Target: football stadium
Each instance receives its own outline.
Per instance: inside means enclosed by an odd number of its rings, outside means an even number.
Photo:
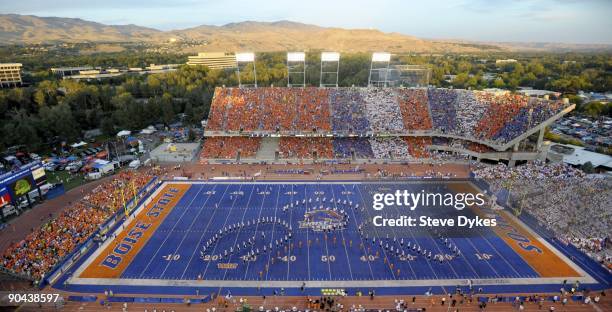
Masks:
[[[582,200],[592,214],[609,213],[609,181],[588,179],[570,166],[545,164],[544,128],[576,107],[566,101],[459,89],[404,87],[216,87],[198,159],[190,163],[148,165],[136,170],[124,171],[74,199],[69,206],[48,228],[36,229],[23,240],[10,246],[1,261],[6,275],[35,278],[38,287],[48,293],[61,293],[69,308],[88,310],[126,308],[150,311],[231,309],[290,310],[374,310],[391,307],[410,310],[409,297],[421,307],[448,309],[452,301],[473,302],[471,309],[483,308],[483,302],[500,302],[499,310],[510,309],[513,302],[529,300],[547,305],[564,297],[580,303],[588,293],[605,295],[612,281],[608,263],[598,263],[570,236],[560,235],[544,206],[531,212],[520,209],[527,203],[553,202],[552,208],[564,211],[571,200]],[[6,177],[9,190],[28,192],[30,180],[20,177]],[[529,193],[533,184],[550,184],[551,194]],[[589,187],[577,197],[565,197],[564,189]],[[591,228],[593,235],[607,235],[605,216],[602,228]],[[575,309],[588,309],[579,303]]]
[[[612,1],[529,0],[521,1],[446,0],[442,1],[354,0],[164,1],[122,0],[88,1],[0,1],[0,312],[102,311],[131,312],[483,312],[487,311],[612,312],[612,18]]]

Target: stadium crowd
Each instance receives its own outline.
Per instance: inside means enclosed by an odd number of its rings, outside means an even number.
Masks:
[[[246,158],[254,157],[258,150],[261,142],[261,138],[243,137],[209,137],[205,139],[201,155],[202,159],[203,158],[232,159],[237,157],[237,151],[241,150],[241,157]]]
[[[365,113],[365,102],[359,91],[351,89],[345,90],[332,89],[329,91],[332,113],[332,128],[334,132],[343,132],[348,131],[358,133],[364,133],[368,131],[370,127],[369,122]]]
[[[483,178],[490,186],[494,192],[503,188],[509,191],[513,198],[510,203],[534,216],[542,226],[553,231],[558,238],[565,242],[573,244],[612,270],[612,247],[610,233],[612,226],[612,216],[609,207],[612,207],[612,182],[608,177],[597,175],[587,175],[583,171],[564,164],[548,164],[541,162],[534,162],[513,168],[502,165],[488,166],[482,165],[474,171],[477,177]]]
[[[565,105],[561,102],[530,98],[526,96],[514,94],[495,94],[481,91],[461,90],[437,88],[341,88],[333,89],[309,87],[305,88],[217,88],[211,106],[211,110],[207,127],[208,131],[303,132],[350,132],[360,134],[417,130],[432,130],[433,134],[442,133],[480,139],[500,143],[505,143],[515,138],[533,126],[546,120],[562,110]]]
[[[317,151],[317,159],[351,159],[354,153],[356,159],[418,159],[442,157],[441,153],[435,153],[427,148],[431,145],[440,145],[469,150],[480,153],[495,152],[492,148],[485,145],[462,140],[454,139],[423,137],[399,137],[389,138],[385,137],[369,138],[354,137],[342,138],[336,138],[318,137],[314,138],[296,137],[281,137],[279,141],[279,150],[281,158],[298,158],[309,159],[313,158],[313,152]],[[257,137],[208,137],[204,142],[200,156],[201,160],[212,159],[236,159],[237,151],[241,149],[241,158],[254,158],[262,145],[262,139]]]
[[[454,90],[448,89],[438,89],[430,88],[428,91],[428,99],[434,128],[445,134],[453,134],[456,127],[456,111],[454,103],[458,94]]]
[[[397,103],[397,97],[393,89],[385,88],[363,88],[361,90],[362,96],[365,101],[365,106],[368,119],[372,131],[381,132],[396,132],[404,130],[402,116],[399,106]]]
[[[456,108],[456,112],[457,126],[456,133],[463,136],[470,137],[474,137],[474,129],[477,123],[483,116],[487,108],[486,103],[477,99],[475,92],[466,90],[456,90],[457,96],[455,104]]]
[[[112,179],[98,186],[80,201],[72,204],[61,212],[58,217],[36,229],[23,240],[12,245],[5,251],[0,260],[0,265],[6,269],[19,274],[24,274],[39,280],[61,260],[72,252],[77,246],[85,241],[107,220],[124,205],[124,200],[133,199],[137,192],[149,182],[152,177],[151,172],[125,171],[115,175]]]
[[[370,138],[369,141],[375,158],[384,159],[392,158],[397,159],[404,159],[409,158],[410,155],[408,150],[408,146],[405,141],[400,138],[396,137],[380,138]]]
[[[316,158],[323,158],[328,159],[333,157],[333,148],[332,141],[327,138],[321,138],[317,137],[313,138],[304,138],[284,137],[280,139],[279,146],[281,157],[286,158],[314,158],[316,152]]]
[[[333,133],[340,135],[347,133],[366,135],[385,133],[401,133],[405,131],[432,131],[432,137],[405,137],[401,139],[386,139],[374,138],[364,139],[324,138],[316,139],[282,138],[280,144],[281,158],[313,158],[316,150],[317,158],[350,158],[354,150],[356,158],[399,159],[408,159],[428,157],[427,145],[443,145],[480,152],[494,151],[484,144],[472,143],[469,139],[479,139],[498,144],[506,143],[524,133],[535,125],[544,121],[561,111],[564,107],[564,103],[532,98],[511,93],[500,94],[478,91],[434,88],[281,88],[217,88],[215,93],[207,126],[207,131],[287,132],[295,134],[317,132],[321,134]],[[228,159],[235,158],[237,149],[242,149],[241,157],[254,157],[261,144],[261,138],[226,138],[210,137],[205,141],[201,159],[213,158]],[[469,140],[452,140],[435,137],[437,133],[461,136]]]
[[[408,150],[410,155],[415,158],[425,158],[430,157],[430,154],[426,147],[432,145],[432,139],[429,137],[404,137],[405,142],[408,146]]]
[[[214,131],[265,131],[269,132],[280,131],[331,131],[329,100],[329,90],[320,88],[272,88],[217,88],[211,106],[207,130]]]
[[[504,132],[504,126],[508,123],[512,121],[515,116],[519,113],[521,108],[527,106],[528,97],[512,94],[505,94],[499,95],[483,92],[476,93],[478,100],[488,103],[488,107],[476,126],[475,131],[478,138],[485,139],[495,139],[499,140],[504,138],[508,140],[512,139],[508,134]]]
[[[364,138],[337,138],[333,140],[333,144],[334,154],[335,158],[350,158],[353,151],[356,158],[373,158],[374,156],[371,146],[368,140]]]
[[[405,129],[410,130],[428,130],[432,129],[432,123],[429,111],[427,89],[397,89],[398,97],[398,105],[399,105]]]

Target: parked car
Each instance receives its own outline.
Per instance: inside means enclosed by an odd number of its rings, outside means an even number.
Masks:
[[[44,167],[46,171],[48,171],[52,172],[57,170],[58,166],[58,165],[53,163],[49,163],[44,166]]]

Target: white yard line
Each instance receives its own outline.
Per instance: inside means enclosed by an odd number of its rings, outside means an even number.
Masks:
[[[223,224],[221,225],[220,229],[222,229],[226,224],[232,211],[235,204],[238,198],[238,195],[233,195],[235,196],[232,202],[232,204],[228,213],[227,214]],[[209,267],[211,262],[213,262],[212,258],[211,256],[211,260],[207,262],[204,272],[202,273],[202,277],[205,278],[205,275]],[[210,255],[214,255],[217,247],[218,247],[219,243],[220,242],[216,242],[213,249]],[[242,191],[242,185],[245,185],[243,184],[245,183],[241,184],[238,191]]]
[[[173,255],[177,254],[177,252],[182,248],[180,248],[183,244],[186,238],[187,237],[196,221],[204,210],[203,208],[206,204],[210,198],[211,196],[209,195],[202,206],[199,210],[196,216],[192,221],[186,232],[184,232],[183,236],[180,242],[175,250],[172,254]],[[162,277],[165,273],[172,262],[172,260],[169,260],[161,274],[160,277]],[[191,206],[191,205],[185,208],[187,211]],[[212,187],[215,189],[216,185]],[[195,251],[197,251],[197,247],[196,246]],[[199,191],[198,194],[200,193]]]
[[[346,244],[347,243],[343,234],[343,233],[345,229],[343,229],[339,230],[342,238],[342,243],[344,248],[345,254],[347,260],[350,276],[352,281],[354,278],[352,272],[351,263]],[[332,200],[334,204],[334,209],[335,207],[337,211],[338,210],[336,202],[336,198],[335,193],[333,187],[330,187],[330,188],[332,192]],[[348,210],[352,210],[354,208],[350,207],[346,209]]]
[[[181,276],[182,280],[184,276],[192,261],[194,257],[197,253],[207,232],[210,225],[212,223],[213,217],[216,213],[216,212],[219,208],[220,207],[216,207],[213,211],[213,215],[210,217],[204,230],[198,241],[198,243],[191,256],[189,261],[184,270]],[[226,186],[223,193],[220,198],[224,198],[223,197],[228,188]],[[218,185],[214,185],[213,192],[216,187]],[[205,205],[203,205],[202,210],[206,209],[205,208]]]
[[[139,275],[140,279],[141,278],[153,261],[155,259],[157,259],[157,256],[159,252],[165,244],[168,239],[171,235],[169,234],[167,235],[166,235],[163,241],[158,247],[154,254],[149,260],[146,266],[141,272]],[[175,229],[177,225],[182,219],[185,215],[188,210],[187,207],[189,207],[193,202],[197,196],[201,191],[201,188],[196,194],[196,195],[192,197],[189,203],[184,210],[181,215],[178,219],[173,225],[172,230],[171,228],[170,233],[172,233]],[[169,212],[164,219],[168,217],[177,206],[182,199],[182,196],[179,200],[178,198],[177,204],[171,209],[173,210]],[[163,224],[163,222],[159,225]],[[159,226],[158,229],[156,230],[159,230]],[[185,194],[187,193],[186,191]],[[153,235],[155,234],[154,232]]]
[[[261,214],[263,210],[263,205],[265,201],[266,194],[264,192],[264,199],[262,199],[259,211],[257,221],[261,216]],[[250,264],[251,261],[249,260],[250,261],[246,261],[246,267],[245,272],[244,279],[247,279],[248,271]],[[259,223],[257,223],[255,229],[254,233],[254,237],[257,237],[257,231],[259,227]],[[249,251],[253,251],[254,246],[251,246],[251,250]],[[267,191],[267,187],[266,185],[266,189]],[[272,252],[271,249],[270,252]]]

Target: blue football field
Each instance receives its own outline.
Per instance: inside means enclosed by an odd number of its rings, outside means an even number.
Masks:
[[[458,211],[451,207],[438,207],[412,211],[399,207],[388,207],[379,213],[372,209],[372,193],[395,189],[406,189],[416,192],[423,190],[448,193],[447,184],[443,182],[421,183],[313,183],[306,182],[282,183],[222,183],[193,183],[153,235],[120,276],[126,279],[184,280],[350,281],[357,280],[406,280],[528,278],[538,277],[538,273],[497,235],[488,228],[436,230],[432,228],[392,227],[376,227],[371,224],[372,216],[379,214],[388,217],[407,215],[455,216],[459,215],[474,216],[474,212],[469,209]],[[336,228],[324,230],[317,225],[337,224]]]
[[[271,294],[281,291],[294,295],[316,295],[337,290],[355,294],[375,290],[377,294],[402,294],[447,293],[456,287],[482,286],[487,293],[557,292],[564,281],[577,281],[591,290],[610,288],[612,275],[596,262],[574,247],[562,243],[527,214],[518,218],[505,211],[487,207],[458,209],[441,205],[408,209],[404,206],[388,206],[379,211],[374,210],[373,194],[401,191],[450,194],[481,192],[471,180],[442,180],[421,179],[402,181],[337,181],[246,182],[236,181],[162,181],[141,200],[131,217],[114,224],[104,240],[88,250],[53,283],[55,287],[74,292],[99,293],[112,288],[116,293],[153,294],[209,294],[229,293],[246,295]],[[403,216],[459,219],[457,217],[497,219],[498,227],[481,227],[379,227],[372,225],[375,218],[395,219]],[[121,259],[114,265],[108,265],[107,259]],[[147,229],[139,235],[138,227]]]

